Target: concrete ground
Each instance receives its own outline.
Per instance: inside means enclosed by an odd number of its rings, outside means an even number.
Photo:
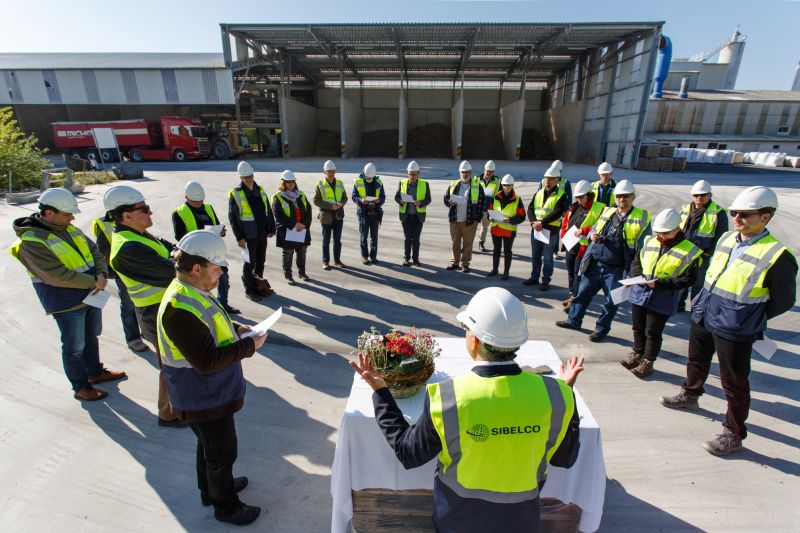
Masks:
[[[557,261],[552,291],[544,293],[520,283],[529,274],[529,228],[521,227],[510,281],[484,278],[491,264],[490,255],[475,253],[472,273],[448,272],[450,240],[442,196],[458,165],[450,160],[421,160],[423,177],[430,179],[434,199],[422,235],[421,268],[402,268],[402,232],[395,203],[389,200],[380,234],[379,266],[361,266],[354,206],[346,206],[343,259],[348,268],[321,271],[321,226],[313,225],[308,271],[313,281],[290,287],[283,282],[279,253],[270,242],[266,273],[278,293],[258,304],[245,299],[239,276],[241,261],[232,237],[227,237],[232,276],[231,302],[242,309],[242,322],[254,324],[282,305],[285,315],[260,352],[243,364],[249,385],[245,408],[237,415],[239,454],[235,473],[251,477],[242,499],[266,509],[255,528],[283,532],[321,532],[330,529],[330,473],[338,427],[353,377],[346,361],[358,334],[371,325],[426,328],[442,336],[463,336],[454,316],[478,289],[494,284],[505,286],[527,303],[531,338],[551,341],[561,357],[584,355],[587,365],[577,384],[602,428],[608,481],[602,531],[796,531],[800,512],[791,502],[800,494],[800,392],[800,306],[770,322],[768,332],[781,348],[769,362],[754,353],[751,378],[753,398],[745,450],[725,460],[707,454],[700,445],[720,432],[725,403],[715,363],[699,413],[674,412],[659,406],[659,396],[676,393],[685,373],[688,315],[673,316],[666,329],[664,348],[655,374],[641,382],[616,363],[632,345],[628,306],[622,308],[609,338],[600,344],[587,343],[587,333],[556,329],[552,322],[563,318],[560,303],[566,296],[564,262]],[[3,312],[0,319],[0,412],[0,531],[44,531],[57,527],[72,531],[225,531],[199,503],[194,471],[195,438],[189,430],[158,428],[155,415],[156,371],[155,353],[133,354],[124,345],[116,296],[105,310],[101,350],[105,365],[128,372],[127,380],[101,387],[111,392],[106,401],[80,404],[72,397],[60,363],[60,343],[55,321],[45,316],[22,267],[7,254],[0,254]],[[638,187],[636,205],[654,211],[688,202],[690,184],[702,177],[713,183],[715,199],[726,206],[742,188],[755,184],[774,186],[782,205],[770,229],[797,254],[800,250],[800,175],[797,171],[698,166],[682,174],[618,171],[616,178],[630,178]],[[172,239],[171,210],[183,201],[183,183],[192,178],[204,184],[208,200],[225,219],[228,189],[237,183],[234,161],[144,164],[146,178],[135,183],[154,210],[154,232]],[[278,173],[288,166],[298,174],[300,187],[310,195],[321,176],[322,158],[253,160],[258,182],[274,192]],[[498,162],[499,174],[512,173],[527,204],[548,162]],[[92,186],[79,199],[82,212],[76,224],[88,233],[92,219],[101,215],[104,186]],[[0,211],[0,247],[7,249],[14,239],[10,221],[30,213],[36,206],[1,206]],[[405,172],[405,161],[375,160],[391,198]],[[336,161],[348,192],[365,160]],[[594,166],[565,165],[573,184],[581,177],[594,178]],[[591,329],[600,307],[598,297],[583,324]]]

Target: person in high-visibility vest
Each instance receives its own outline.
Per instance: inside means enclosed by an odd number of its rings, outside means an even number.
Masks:
[[[94,384],[125,378],[125,372],[106,369],[100,361],[98,337],[102,329],[102,310],[82,302],[90,294],[106,289],[108,270],[105,259],[95,244],[71,223],[80,212],[75,197],[66,188],[47,189],[39,198],[39,212],[14,220],[13,227],[18,239],[8,250],[26,269],[44,311],[54,318],[61,335],[63,369],[71,385],[75,399],[86,401],[97,401],[107,396],[107,392],[95,388]]]
[[[692,304],[688,351],[687,376],[678,395],[661,399],[663,406],[675,409],[699,410],[698,397],[703,394],[714,352],[719,362],[719,376],[727,401],[727,411],[723,424],[723,432],[714,439],[705,443],[704,448],[713,455],[724,456],[742,449],[742,440],[748,435],[745,423],[749,413],[750,399],[749,373],[751,356],[755,341],[763,339],[768,320],[788,311],[795,305],[798,265],[794,254],[770,233],[767,227],[778,209],[778,198],[774,191],[765,186],[754,186],[743,190],[729,207],[734,231],[725,234],[719,240],[705,276],[704,286]]]
[[[205,198],[205,193],[201,184],[196,181],[188,181],[184,189],[186,201],[175,209],[172,214],[172,223],[176,241],[180,241],[188,232],[203,229],[207,226],[220,226],[220,221],[212,205],[204,202]],[[240,310],[229,305],[228,299],[230,286],[228,269],[226,265],[218,284],[218,300],[228,314],[239,314]],[[226,235],[226,227],[223,224],[219,234],[223,239]]]
[[[158,308],[165,291],[174,278],[175,272],[170,254],[174,248],[174,244],[150,234],[147,229],[153,225],[151,208],[145,203],[145,197],[135,188],[125,185],[118,185],[105,192],[104,203],[116,222],[111,245],[110,264],[127,288],[134,305],[143,338],[155,346],[160,368],[160,357],[156,324]],[[160,371],[158,393],[158,425],[164,427],[186,427],[170,404],[162,371]]]
[[[322,227],[322,250],[323,270],[330,270],[330,246],[331,236],[333,240],[333,253],[334,265],[340,268],[346,267],[341,260],[342,243],[341,239],[345,212],[343,208],[348,200],[342,180],[336,179],[336,167],[333,161],[329,160],[323,164],[324,178],[317,183],[313,202],[319,209],[318,218]]]
[[[718,241],[729,229],[728,215],[726,210],[713,201],[711,184],[704,180],[699,180],[691,188],[692,202],[684,205],[681,211],[681,227],[687,239],[700,248],[703,252],[703,261],[698,274],[696,284],[692,287],[683,291],[678,311],[685,311],[685,303],[691,288],[691,298],[695,298],[702,288],[706,272],[710,263],[711,256]]]
[[[201,503],[205,506],[213,505],[215,519],[240,526],[252,523],[260,515],[260,508],[242,503],[237,494],[248,485],[248,477],[233,477],[233,464],[237,457],[237,439],[234,416],[243,406],[246,387],[241,360],[253,356],[267,338],[267,332],[255,333],[250,326],[236,324],[212,294],[222,273],[222,267],[227,266],[225,244],[221,237],[208,230],[196,230],[186,234],[178,244],[175,259],[176,277],[167,288],[158,310],[158,341],[170,400],[184,422],[188,422],[197,437],[196,458],[197,485],[200,490]]]
[[[517,226],[525,220],[526,214],[524,202],[514,189],[514,177],[510,174],[506,174],[501,181],[501,189],[492,199],[489,209],[503,214],[502,220],[492,220],[491,232],[493,243],[493,268],[486,276],[498,275],[501,250],[504,257],[504,269],[501,279],[505,280],[509,278],[511,264],[513,255],[512,248],[517,232]]]
[[[603,162],[598,167],[597,172],[599,179],[593,182],[592,186],[595,196],[595,200],[603,204],[608,207],[616,207],[616,203],[614,194],[614,190],[616,186],[616,181],[612,178],[613,168],[611,164],[607,162]]]
[[[445,269],[454,270],[458,268],[460,263],[462,272],[469,273],[474,240],[478,225],[486,208],[486,198],[480,180],[471,176],[472,167],[469,161],[462,161],[459,167],[460,179],[451,182],[444,196],[444,205],[449,208],[448,216],[452,246],[452,254],[450,263]]]
[[[579,415],[572,387],[583,368],[583,358],[572,358],[555,379],[524,371],[514,360],[518,351],[529,339],[526,307],[506,289],[491,286],[476,293],[465,310],[456,316],[465,331],[466,351],[477,364],[466,374],[427,386],[422,414],[415,424],[409,425],[386,384],[366,354],[350,364],[374,391],[375,420],[404,468],[416,468],[438,457],[433,494],[433,520],[436,530],[441,532],[466,533],[538,531],[540,492],[547,478],[548,464],[568,469],[577,459],[579,447]]]
[[[580,329],[583,318],[592,299],[597,292],[602,289],[605,296],[602,312],[595,325],[595,329],[589,336],[589,341],[598,342],[605,338],[609,332],[618,308],[611,295],[611,291],[619,286],[619,281],[625,277],[635,256],[641,248],[645,237],[650,233],[650,212],[633,206],[636,195],[635,186],[627,180],[621,180],[614,190],[617,208],[606,207],[603,211],[589,236],[590,244],[581,262],[580,268],[581,276],[575,299],[571,303],[567,319],[555,322],[556,326],[568,329]]]
[[[494,197],[500,192],[501,188],[500,178],[495,175],[496,167],[494,160],[490,160],[485,163],[483,173],[480,177],[480,184],[484,191],[487,202],[491,202]],[[487,252],[485,245],[486,237],[492,222],[489,220],[488,211],[483,214],[481,221],[481,229],[479,237],[479,250],[482,252]]]
[[[560,171],[557,167],[551,167],[545,172],[544,185],[534,196],[528,207],[527,211],[532,230],[530,238],[532,253],[532,265],[530,277],[523,282],[524,285],[538,285],[541,291],[548,291],[554,268],[554,255],[559,245],[559,232],[562,218],[568,206],[568,196],[559,185]],[[547,234],[547,244],[536,237],[536,232],[542,232],[541,236]]]
[[[662,345],[662,333],[667,321],[677,310],[679,298],[684,289],[693,285],[699,272],[702,250],[687,239],[680,227],[681,216],[676,210],[667,209],[660,212],[654,219],[652,228],[656,236],[646,238],[641,249],[632,262],[630,275],[634,277],[641,276],[648,280],[646,284],[636,284],[632,288],[629,300],[632,305],[631,319],[633,332],[633,351],[619,362],[640,379],[651,374]]]
[[[272,197],[272,209],[275,214],[276,226],[276,245],[283,250],[282,264],[285,278],[289,285],[296,285],[292,273],[292,260],[296,255],[296,263],[300,279],[306,282],[311,281],[306,272],[306,263],[307,249],[311,242],[311,233],[309,229],[312,222],[312,211],[311,206],[305,194],[299,190],[294,173],[290,170],[284,170],[281,174],[281,180],[278,191]],[[295,240],[288,240],[287,235],[291,230],[295,235]],[[306,232],[303,237],[300,232]]]
[[[377,263],[378,245],[378,234],[383,216],[383,211],[382,207],[386,199],[385,187],[373,163],[369,162],[364,167],[363,171],[354,182],[351,198],[357,207],[357,213],[359,224],[360,244],[362,264],[368,265]]]
[[[399,186],[394,199],[399,205],[399,216],[404,232],[404,259],[401,265],[406,266],[414,265],[420,267],[419,255],[421,231],[426,217],[427,206],[431,203],[430,187],[426,180],[420,178],[420,167],[416,161],[411,161],[407,166],[407,178],[400,180]]]

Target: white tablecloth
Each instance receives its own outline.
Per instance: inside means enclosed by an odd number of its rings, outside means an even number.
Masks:
[[[370,387],[356,374],[340,428],[332,469],[331,490],[333,504],[331,533],[344,533],[353,514],[351,491],[372,488],[381,488],[395,490],[420,489],[432,489],[437,459],[418,468],[407,470],[399,463],[375,421]],[[582,508],[582,514],[579,529],[584,532],[594,532],[599,528],[604,502],[606,475],[599,427],[576,388],[575,392],[580,419],[580,452],[576,463],[569,469],[549,466],[547,482],[541,496],[556,498],[565,503],[573,503]],[[436,371],[428,382],[442,381],[467,372],[475,365],[466,352],[464,338],[437,338],[443,354],[436,360]],[[522,366],[548,365],[557,372],[560,362],[551,344],[544,341],[529,341],[518,353],[517,362]],[[421,392],[411,398],[397,401],[399,406],[411,424],[422,414],[425,394]]]

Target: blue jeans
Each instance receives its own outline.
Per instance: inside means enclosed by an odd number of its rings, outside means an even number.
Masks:
[[[379,224],[377,216],[372,216],[366,215],[364,223],[359,225],[360,237],[360,246],[362,258],[376,259],[378,247],[378,234]],[[368,247],[368,237],[371,236],[370,242],[369,250]]]
[[[538,280],[541,274],[541,280],[543,284],[548,284],[552,278],[554,267],[554,254],[558,246],[559,238],[559,232],[557,228],[551,226],[543,228],[550,230],[550,243],[545,245],[542,241],[536,240],[532,231],[530,236],[532,251],[532,262],[531,279]]]
[[[102,330],[102,310],[87,305],[86,307],[67,312],[53,314],[61,334],[62,350],[62,362],[66,375],[72,386],[73,391],[77,391],[88,385],[88,379],[100,375],[104,369],[99,359],[99,347],[98,338]]]
[[[135,311],[135,307],[129,295],[127,288],[120,278],[116,278],[115,281],[118,288],[118,292],[120,299],[120,313],[125,339],[128,344],[141,338],[141,335]]]
[[[343,225],[343,219],[337,219],[331,225],[322,224],[322,241],[323,263],[330,263],[330,245],[331,235],[333,235],[333,249],[334,261],[339,262],[341,258],[341,237]]]
[[[229,285],[230,287],[228,269],[223,267],[223,273],[219,280],[218,287],[218,300],[222,303],[227,305],[228,303]]]
[[[602,288],[605,298],[601,314],[596,323],[595,330],[602,333],[607,334],[610,330],[611,324],[617,312],[618,306],[613,304],[610,293],[614,289],[620,286],[619,281],[623,276],[623,269],[619,267],[600,266],[593,260],[588,269],[582,274],[575,299],[572,303],[569,314],[568,321],[574,325],[580,327],[587,308],[595,294]]]

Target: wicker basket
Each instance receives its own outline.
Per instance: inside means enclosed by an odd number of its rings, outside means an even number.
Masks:
[[[393,396],[397,399],[409,398],[415,395],[425,384],[434,371],[434,363],[429,364],[413,370],[405,370],[393,369],[389,370],[381,369],[377,370],[386,382]]]

